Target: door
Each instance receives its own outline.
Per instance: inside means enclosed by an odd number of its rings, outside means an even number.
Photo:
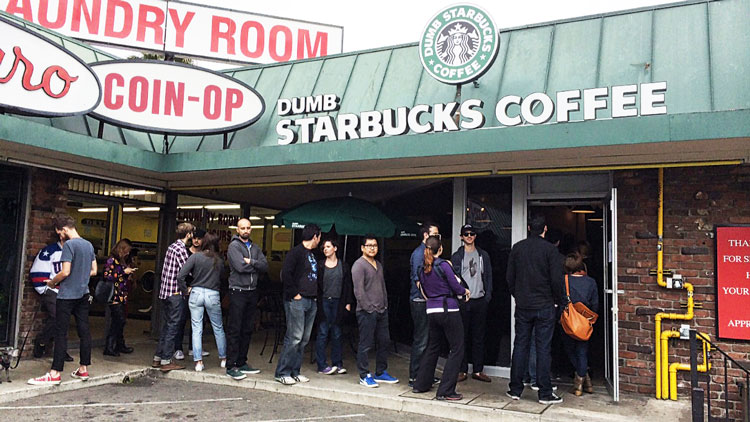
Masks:
[[[603,217],[604,221],[603,228],[605,265],[607,267],[604,272],[604,305],[602,309],[605,327],[605,377],[606,385],[615,402],[619,401],[619,367],[618,362],[619,358],[618,323],[618,295],[617,276],[617,192],[616,188],[612,188],[610,193],[604,203]]]

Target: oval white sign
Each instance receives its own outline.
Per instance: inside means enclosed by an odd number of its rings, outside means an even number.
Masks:
[[[261,96],[252,88],[242,82],[220,73],[179,63],[147,60],[117,60],[92,64],[92,68],[103,84],[103,99],[92,114],[98,118],[125,127],[149,132],[173,134],[199,134],[222,133],[238,129],[254,123],[265,111],[265,104]]]
[[[0,86],[0,108],[14,113],[53,117],[68,116],[88,113],[98,105],[101,97],[101,91],[99,81],[87,64],[74,54],[55,43],[8,20],[0,18]]]

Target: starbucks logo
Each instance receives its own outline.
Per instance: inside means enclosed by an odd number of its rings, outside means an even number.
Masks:
[[[487,13],[477,6],[463,4],[451,6],[437,13],[428,23],[421,38],[419,52],[423,66],[430,75],[444,83],[459,84],[475,80],[490,68],[496,56],[499,44],[499,40],[495,24]]]

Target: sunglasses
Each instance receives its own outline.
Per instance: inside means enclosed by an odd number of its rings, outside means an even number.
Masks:
[[[475,232],[465,232],[461,235],[465,237],[472,236],[476,236],[477,233]]]

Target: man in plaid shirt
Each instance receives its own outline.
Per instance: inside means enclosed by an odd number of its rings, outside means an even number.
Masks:
[[[164,372],[177,369],[184,369],[184,366],[171,362],[175,351],[175,344],[180,318],[185,304],[177,282],[177,276],[188,257],[187,243],[192,237],[195,227],[189,223],[179,223],[176,229],[177,240],[168,247],[165,257],[161,277],[161,283],[159,293],[159,299],[161,300],[162,318],[163,323],[161,328],[159,341],[152,364],[153,368],[159,368]]]

